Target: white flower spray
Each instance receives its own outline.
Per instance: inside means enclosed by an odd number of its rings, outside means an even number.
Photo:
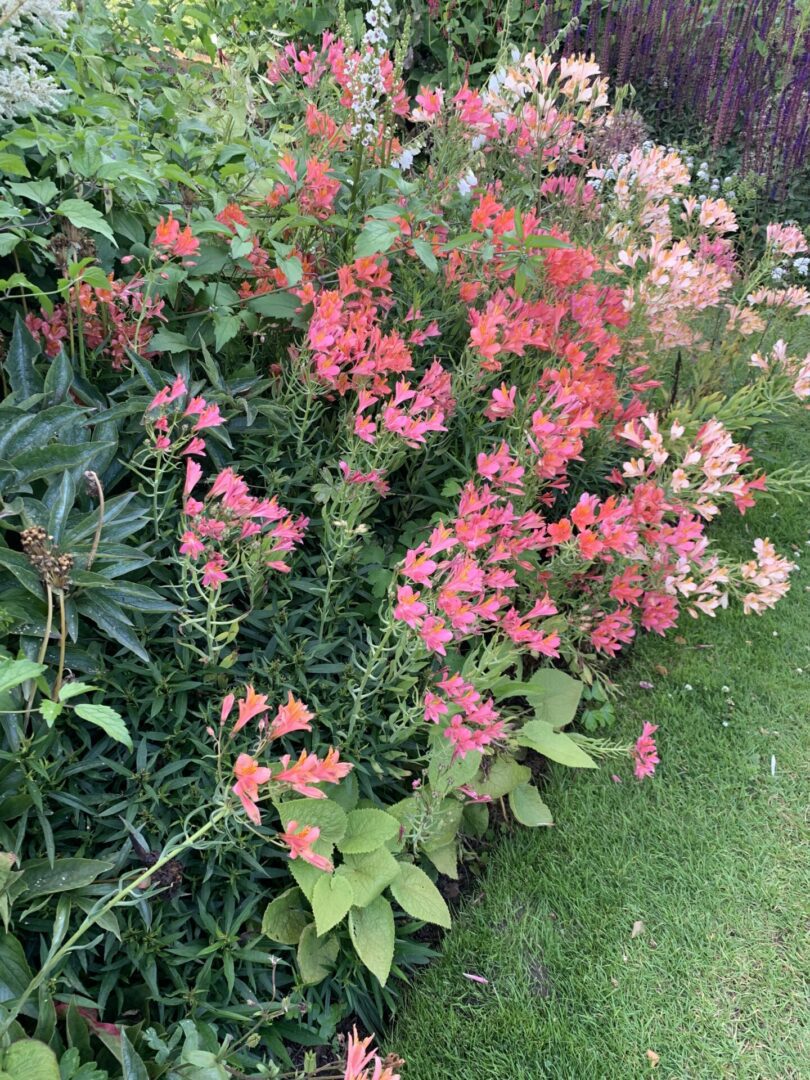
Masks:
[[[39,59],[41,51],[34,43],[39,35],[46,33],[64,33],[72,14],[64,9],[58,0],[0,0],[0,121],[6,121],[36,112],[56,110],[62,104],[66,91],[60,88]]]

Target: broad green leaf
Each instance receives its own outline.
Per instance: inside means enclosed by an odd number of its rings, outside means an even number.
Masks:
[[[365,907],[383,892],[398,875],[399,865],[390,852],[383,847],[371,852],[346,856],[336,873],[347,880],[353,892],[354,904],[358,907]]]
[[[39,664],[25,659],[11,660],[4,658],[0,658],[0,694],[16,687],[29,680],[36,678],[46,670],[46,665]]]
[[[86,887],[91,884],[102,874],[112,869],[113,865],[112,861],[81,858],[71,858],[57,859],[52,867],[47,859],[29,860],[21,868],[20,879],[26,887],[25,896],[26,900],[38,896],[45,896]]]
[[[199,344],[193,344],[182,334],[165,329],[160,329],[150,340],[148,349],[152,352],[161,352],[178,353],[198,348]]]
[[[0,174],[23,176],[29,176],[30,174],[24,158],[9,152],[2,152],[0,155]]]
[[[362,908],[353,908],[349,914],[349,930],[351,939],[358,956],[362,962],[379,980],[380,984],[384,986],[388,978],[393,960],[395,937],[395,928],[393,912],[390,904],[383,896],[379,896],[368,905]]]
[[[339,850],[346,854],[358,854],[372,851],[385,844],[397,834],[400,828],[399,820],[384,811],[376,809],[358,809],[349,812],[345,836],[337,844]]]
[[[424,239],[418,238],[413,240],[413,246],[416,253],[421,262],[433,273],[438,272],[438,262],[430,243]]]
[[[438,889],[425,872],[411,863],[399,862],[399,873],[390,886],[390,891],[397,903],[412,917],[450,929],[451,924],[451,916],[446,904]]]
[[[44,206],[50,204],[58,194],[58,189],[51,179],[15,183],[11,183],[7,186],[15,195]]]
[[[512,756],[502,753],[493,759],[486,759],[492,763],[487,772],[473,779],[471,786],[480,794],[489,796],[493,799],[501,798],[516,788],[519,784],[528,782],[531,776],[531,770],[526,766],[519,764]]]
[[[432,789],[448,794],[452,790],[470,782],[477,772],[480,766],[482,755],[480,751],[472,751],[461,757],[453,758],[454,746],[449,739],[445,738],[442,730],[434,726],[431,730],[431,744],[428,771],[428,778]]]
[[[353,889],[345,876],[329,875],[323,874],[315,885],[312,898],[312,905],[318,936],[324,935],[341,921],[354,903]]]
[[[365,258],[374,254],[387,252],[401,232],[399,226],[392,222],[381,220],[369,220],[364,226],[355,243],[354,254],[355,259]]]
[[[533,707],[537,719],[545,721],[555,727],[562,727],[574,719],[583,689],[583,683],[560,670],[552,668],[542,668],[537,671],[528,682],[513,682],[507,679],[502,679],[492,687],[493,694],[497,700],[512,697],[525,697]]]
[[[22,237],[12,232],[0,233],[0,257],[4,257],[8,255],[18,246],[21,241]]]
[[[12,1044],[5,1052],[2,1058],[2,1068],[12,1080],[60,1080],[60,1069],[54,1052],[44,1043],[31,1039],[23,1039]]]
[[[262,922],[262,933],[274,941],[287,945],[297,945],[303,931],[310,921],[310,913],[306,910],[301,890],[294,886],[284,892],[269,903],[265,910]]]
[[[247,305],[248,309],[264,316],[287,319],[291,319],[301,305],[301,301],[293,295],[285,291],[269,293],[251,299]]]
[[[533,785],[527,783],[518,785],[509,795],[509,804],[515,819],[522,824],[531,827],[548,826],[553,825],[553,819],[550,811]]]
[[[236,314],[215,314],[213,320],[214,325],[215,349],[219,351],[240,332],[242,321],[240,315]]]
[[[125,745],[130,751],[134,748],[124,720],[117,711],[103,704],[80,703],[74,707],[75,713],[81,718],[99,727],[108,735],[115,740]]]
[[[291,820],[298,822],[299,826],[310,825],[320,828],[320,839],[334,845],[344,837],[347,827],[347,817],[343,809],[330,799],[317,799],[305,798],[282,802],[278,810],[285,829]]]
[[[40,349],[18,312],[15,316],[13,331],[4,363],[11,387],[19,400],[23,400],[43,391],[44,381],[34,367],[34,360],[40,355]]]
[[[50,727],[62,712],[64,707],[60,702],[56,702],[51,700],[45,699],[39,704],[39,711]]]
[[[102,234],[112,242],[113,246],[117,246],[112,229],[102,214],[88,202],[79,199],[71,198],[62,201],[55,212],[65,217],[77,228],[83,229]]]
[[[589,768],[597,768],[596,762],[575,742],[567,735],[554,731],[551,724],[538,720],[527,722],[517,734],[518,745],[526,746],[552,760],[570,767]]]
[[[122,1080],[150,1080],[148,1071],[141,1057],[136,1051],[127,1035],[126,1031],[121,1031],[121,1054]]]
[[[73,368],[65,351],[62,349],[53,359],[46,373],[44,385],[45,405],[52,406],[65,402],[73,380]]]
[[[314,866],[300,858],[290,861],[289,866],[290,872],[308,901],[311,903],[315,888],[318,882],[327,872]],[[320,838],[312,845],[312,851],[331,860],[333,853],[333,845]]]
[[[297,959],[303,985],[313,985],[319,983],[328,975],[336,960],[339,952],[339,944],[336,938],[330,937],[323,939],[318,937],[315,924],[311,923],[304,928],[298,943]]]
[[[432,848],[424,853],[439,872],[453,879],[458,879],[458,846],[456,840],[441,847]]]
[[[83,469],[89,466],[93,459],[102,448],[115,448],[115,443],[82,443],[69,445],[63,444],[53,444],[19,454],[9,461],[17,473],[16,479],[18,483],[28,482],[61,472],[66,469]]]

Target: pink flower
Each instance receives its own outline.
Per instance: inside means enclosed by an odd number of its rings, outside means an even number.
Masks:
[[[398,604],[394,607],[393,614],[395,618],[404,622],[411,628],[418,628],[422,622],[422,618],[427,612],[427,606],[420,599],[420,593],[413,590],[411,586],[398,586],[397,595]]]
[[[147,413],[155,409],[172,402],[187,392],[187,388],[182,374],[179,373],[170,387],[164,387],[156,394],[147,408]]]
[[[299,795],[314,798],[325,798],[326,794],[312,785],[320,783],[336,783],[347,775],[353,766],[347,763],[339,763],[339,751],[330,748],[325,758],[321,760],[316,755],[303,750],[296,764],[290,765],[290,755],[284,755],[281,759],[282,770],[273,777],[276,782],[288,783]]]
[[[238,718],[232,732],[234,734],[241,730],[252,718],[268,710],[267,699],[266,695],[256,693],[251,685],[247,685],[245,698],[238,701]]]
[[[636,778],[640,780],[653,775],[655,771],[655,767],[660,761],[653,735],[658,730],[658,726],[645,722],[642,733],[637,740],[632,752],[635,763],[634,770]]]
[[[187,530],[182,535],[179,550],[181,554],[187,555],[193,559],[198,558],[205,550],[205,546],[196,534],[191,530]]]
[[[202,469],[200,465],[191,458],[188,458],[186,468],[186,476],[183,491],[184,498],[189,495],[198,482],[202,475]]]
[[[223,568],[224,563],[221,556],[215,555],[203,567],[204,572],[202,579],[202,583],[204,587],[212,587],[217,588],[223,583],[228,580],[228,575]]]
[[[280,706],[270,728],[270,738],[279,738],[295,731],[302,730],[311,731],[311,726],[309,721],[313,719],[314,714],[310,713],[303,702],[294,698],[290,691],[286,704]]]
[[[296,820],[289,820],[286,831],[278,834],[279,839],[290,848],[290,856],[292,860],[299,858],[328,873],[333,870],[333,866],[329,859],[314,852],[311,847],[318,839],[320,835],[320,828],[312,826],[300,826]]]
[[[427,649],[435,652],[442,656],[446,655],[445,644],[453,640],[453,632],[446,627],[445,619],[430,615],[424,622],[420,630],[420,634]]]
[[[266,783],[271,779],[272,774],[269,768],[261,766],[249,755],[244,753],[239,755],[234,767],[234,773],[238,779],[232,790],[239,798],[250,820],[259,825],[261,820],[259,809],[256,805],[259,785]]]
[[[194,437],[182,452],[182,456],[204,456],[205,452],[205,441],[199,437]]]

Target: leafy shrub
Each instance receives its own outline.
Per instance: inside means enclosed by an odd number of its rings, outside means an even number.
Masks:
[[[405,93],[405,40],[388,49],[385,0],[356,48],[345,25],[312,46],[289,43],[263,58],[261,71],[200,62],[191,82],[211,97],[180,101],[144,57],[134,64],[151,96],[152,127],[133,126],[134,104],[123,91],[87,127],[74,174],[61,169],[63,149],[86,124],[82,109],[38,133],[9,132],[4,149],[19,162],[4,188],[9,275],[0,457],[0,621],[4,635],[0,775],[0,900],[7,1055],[61,1053],[67,1076],[92,1068],[184,1076],[298,1068],[289,1045],[321,1046],[353,1015],[373,1030],[396,1001],[397,983],[432,954],[418,934],[424,923],[450,925],[438,875],[455,876],[462,856],[504,816],[535,828],[552,823],[531,769],[539,757],[589,769],[605,758],[633,759],[641,777],[657,763],[649,727],[632,748],[568,728],[585,689],[593,729],[610,721],[607,664],[641,629],[664,634],[684,612],[713,615],[735,598],[758,613],[787,591],[791,564],[758,539],[753,560],[739,565],[712,544],[706,526],[727,505],[744,513],[761,491],[807,487],[807,471],[764,478],[741,439],[754,427],[792,414],[810,395],[810,364],[788,346],[792,326],[810,311],[808,291],[772,275],[807,248],[798,228],[774,224],[761,260],[748,260],[733,211],[722,198],[692,198],[683,160],[655,144],[615,151],[606,82],[587,60],[522,56],[476,91],[467,83]],[[361,1078],[367,1051],[351,1039],[345,1076]],[[122,61],[115,52],[97,70],[102,86]],[[128,136],[151,168],[132,163]]]

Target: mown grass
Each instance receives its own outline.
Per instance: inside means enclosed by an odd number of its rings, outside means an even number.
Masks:
[[[624,765],[620,785],[606,766],[596,774],[553,768],[544,793],[558,823],[553,829],[516,831],[497,844],[485,874],[471,887],[439,961],[420,977],[388,1042],[407,1059],[404,1080],[554,1080],[640,1077],[773,1080],[810,1076],[808,915],[810,892],[806,821],[810,715],[810,507],[788,499],[763,504],[743,519],[735,517],[721,529],[724,543],[743,556],[756,536],[768,535],[800,563],[790,595],[776,610],[758,619],[736,610],[686,626],[677,640],[645,640],[618,676],[625,694],[615,735],[630,742],[646,719],[657,724],[662,763],[654,780],[638,784]],[[757,452],[775,466],[807,458],[810,426],[761,439]],[[464,973],[485,977],[485,986],[469,980]]]

